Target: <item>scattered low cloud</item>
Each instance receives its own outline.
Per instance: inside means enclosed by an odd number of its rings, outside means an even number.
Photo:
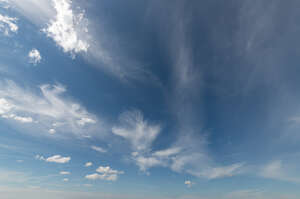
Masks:
[[[68,182],[70,180],[68,178],[64,178],[63,180],[64,182]]]
[[[183,183],[189,188],[192,187],[195,183],[189,180],[187,180]]]
[[[41,160],[46,162],[50,162],[62,164],[68,163],[71,159],[71,157],[64,157],[60,155],[56,155],[48,157],[49,158],[44,158],[44,157],[40,155],[36,155],[36,157],[34,157],[38,160]]]
[[[48,133],[49,132],[51,134],[55,134],[56,132],[56,130],[54,129],[49,129]]]
[[[87,162],[86,164],[85,162],[85,167],[89,167],[93,165],[93,163],[91,162]]]
[[[47,27],[43,30],[47,35],[49,37],[53,39],[56,43],[56,44],[62,48],[64,52],[70,53],[74,57],[76,53],[83,52],[87,52],[89,45],[86,39],[88,31],[87,24],[87,20],[84,16],[84,11],[80,11],[79,13],[75,13],[72,9],[72,0],[52,0],[53,6],[56,12],[55,19],[51,20]]]
[[[86,179],[93,180],[98,180],[98,179],[102,180],[111,181],[116,181],[118,179],[118,175],[123,174],[125,173],[122,171],[114,170],[109,167],[110,166],[102,167],[104,166],[100,166],[96,169],[97,173],[92,174],[88,175],[85,176]]]
[[[92,149],[98,152],[102,153],[106,153],[108,151],[100,147],[96,146],[91,146]]]
[[[68,171],[62,171],[61,170],[60,175],[69,175],[72,174]]]
[[[40,52],[36,49],[32,49],[28,54],[29,59],[29,63],[33,63],[31,64],[36,65],[41,62],[42,56],[41,58]]]
[[[8,36],[12,33],[17,33],[18,29],[18,27],[16,23],[18,19],[13,17],[5,16],[0,14],[0,32],[3,32],[4,35]]]

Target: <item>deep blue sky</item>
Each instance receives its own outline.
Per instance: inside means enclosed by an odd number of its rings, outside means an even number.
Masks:
[[[283,199],[295,199],[300,197],[299,152],[300,109],[299,102],[299,48],[300,18],[298,1],[260,0],[230,1],[136,0],[104,0],[100,1],[92,0],[0,0],[0,195],[6,198],[17,198],[32,199],[43,197],[63,199],[89,198],[130,199],[134,198],[153,199]]]

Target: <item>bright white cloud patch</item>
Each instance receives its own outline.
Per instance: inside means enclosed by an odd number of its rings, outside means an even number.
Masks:
[[[99,180],[116,181],[118,179],[118,175],[123,174],[125,173],[122,171],[114,170],[107,166],[105,167],[101,166],[96,169],[97,173],[92,174],[88,175],[87,175],[84,177],[90,180],[96,180],[101,179]]]
[[[29,62],[35,65],[39,63],[40,63],[40,62],[42,58],[39,51],[37,49],[33,49],[28,53],[29,61]]]
[[[55,134],[56,132],[56,130],[54,129],[49,129],[48,133],[49,132],[51,134]]]
[[[46,160],[46,162],[51,162],[65,164],[63,163],[68,163],[71,159],[71,157],[63,157],[60,155],[53,155],[55,156],[48,157]]]
[[[17,19],[18,18],[7,17],[9,16],[4,16],[0,14],[0,32],[2,32],[5,34],[3,35],[9,36],[11,32],[16,33],[17,33],[18,29],[18,27],[16,23]]]
[[[71,173],[67,171],[62,171],[61,170],[60,175],[70,175]]]
[[[106,153],[108,151],[100,147],[96,146],[91,146],[92,149],[98,152],[102,153]]]
[[[68,178],[64,178],[63,180],[64,182],[68,182],[70,180]]]
[[[87,162],[85,165],[85,167],[89,167],[93,165],[93,163],[91,162]]]
[[[46,34],[54,40],[58,46],[62,47],[64,52],[68,52],[75,56],[75,53],[82,52],[87,52],[89,45],[85,38],[86,38],[88,30],[87,27],[87,21],[84,17],[84,10],[77,14],[72,10],[72,0],[52,0],[56,13],[55,19],[50,21],[47,28],[43,30]]]
[[[71,159],[71,157],[63,157],[60,155],[56,155],[46,158],[44,158],[44,157],[40,155],[36,155],[36,157],[34,157],[38,160],[41,160],[47,162],[59,163],[61,164],[68,163]]]
[[[97,123],[96,117],[89,113],[79,104],[63,96],[66,91],[65,87],[61,85],[41,85],[39,88],[40,93],[36,94],[32,91],[20,87],[11,81],[6,81],[4,82],[0,82],[0,117],[4,118],[11,121],[16,121],[20,123],[32,123],[30,132],[46,132],[53,134],[57,131],[64,133],[72,132],[76,134],[84,134],[88,133],[90,128]],[[35,128],[38,131],[34,131]]]

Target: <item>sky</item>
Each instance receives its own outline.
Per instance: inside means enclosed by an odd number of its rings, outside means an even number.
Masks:
[[[300,67],[300,44],[299,1],[261,0],[228,1],[208,0],[199,1],[195,0],[126,0],[0,0],[0,196],[9,199],[70,199],[295,199],[300,197],[300,158],[299,136],[300,124]]]

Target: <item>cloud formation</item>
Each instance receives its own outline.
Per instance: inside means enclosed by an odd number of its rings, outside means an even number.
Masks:
[[[92,174],[88,175],[85,176],[86,179],[93,180],[98,180],[98,179],[102,180],[111,181],[116,181],[118,179],[118,175],[123,174],[125,173],[122,171],[114,170],[109,167],[110,166],[102,167],[104,166],[100,166],[96,169],[97,173]]]
[[[89,167],[93,165],[93,163],[91,162],[87,162],[85,165],[85,167]]]
[[[53,5],[55,9],[56,13],[55,19],[50,21],[50,22],[46,28],[42,30],[47,34],[47,36],[53,39],[56,43],[56,44],[62,48],[64,52],[72,53],[70,54],[74,57],[76,53],[83,52],[87,52],[89,45],[87,41],[83,38],[86,38],[88,32],[87,25],[87,21],[84,17],[84,10],[77,14],[75,14],[71,7],[72,7],[72,0],[52,0]]]
[[[89,113],[79,104],[63,96],[66,91],[65,87],[61,85],[43,85],[39,86],[39,93],[36,93],[27,89],[21,88],[11,81],[0,82],[0,116],[8,120],[14,120],[23,123],[32,123],[32,128],[47,132],[51,134],[58,132],[71,132],[77,134],[81,134],[89,132],[89,127],[96,125],[97,121],[96,117]]]
[[[106,153],[108,151],[100,147],[96,146],[91,146],[92,149],[98,152],[102,153]]]
[[[31,64],[35,65],[41,62],[42,56],[41,58],[40,52],[36,49],[32,49],[28,54],[29,59],[29,63],[33,63]]]
[[[70,175],[71,173],[67,171],[62,171],[61,170],[60,175]]]
[[[60,155],[54,155],[47,158],[44,158],[44,157],[40,155],[36,155],[36,157],[35,158],[39,160],[45,161],[46,162],[50,162],[62,164],[68,163],[71,159],[71,157],[64,157]]]
[[[18,27],[16,23],[18,19],[13,17],[5,16],[0,14],[0,32],[2,32],[5,34],[3,35],[9,36],[11,32],[12,33],[17,33],[18,29]]]

